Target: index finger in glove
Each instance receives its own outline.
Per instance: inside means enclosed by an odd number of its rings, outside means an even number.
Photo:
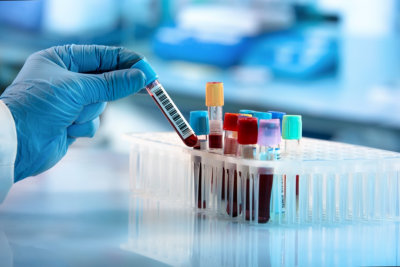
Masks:
[[[122,47],[114,47],[98,45],[76,45],[72,44],[72,45],[57,46],[38,52],[38,56],[43,56],[49,59],[58,65],[70,71],[82,73],[100,73],[114,70],[127,69],[143,58],[141,55]]]

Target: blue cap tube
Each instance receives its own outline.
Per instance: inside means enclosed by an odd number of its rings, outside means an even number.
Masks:
[[[208,135],[210,131],[209,124],[209,118],[208,111],[191,111],[190,114],[190,125],[197,136],[198,135]]]
[[[286,114],[285,112],[273,111],[269,111],[267,112],[271,113],[272,117],[272,119],[279,119],[280,123],[280,127],[281,133],[282,135],[282,122],[283,116],[287,115]]]

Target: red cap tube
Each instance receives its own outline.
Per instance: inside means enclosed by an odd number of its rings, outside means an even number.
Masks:
[[[242,145],[248,145],[257,144],[258,134],[258,122],[257,118],[249,117],[239,117],[237,125],[238,135],[238,143]]]
[[[237,131],[237,125],[239,114],[233,113],[225,113],[224,119],[223,130],[232,131]]]

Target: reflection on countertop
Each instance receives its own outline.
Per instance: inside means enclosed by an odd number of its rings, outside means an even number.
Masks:
[[[391,222],[350,224],[337,226],[252,226],[234,222],[184,209],[177,203],[156,200],[135,196],[130,197],[129,240],[120,247],[126,250],[149,257],[173,266],[348,266],[381,265],[398,265],[400,253],[399,243],[399,224]]]

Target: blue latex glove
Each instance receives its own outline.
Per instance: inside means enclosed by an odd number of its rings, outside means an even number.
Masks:
[[[77,137],[92,137],[95,133],[99,126],[99,116],[106,106],[105,102],[115,100],[129,95],[138,91],[145,86],[145,77],[142,71],[130,67],[142,58],[139,55],[123,48],[89,45],[65,45],[51,48],[35,53],[28,58],[20,72],[13,82],[5,91],[0,98],[9,108],[15,121],[18,140],[18,147],[15,165],[15,181],[40,173],[54,166],[66,153],[68,148]]]

